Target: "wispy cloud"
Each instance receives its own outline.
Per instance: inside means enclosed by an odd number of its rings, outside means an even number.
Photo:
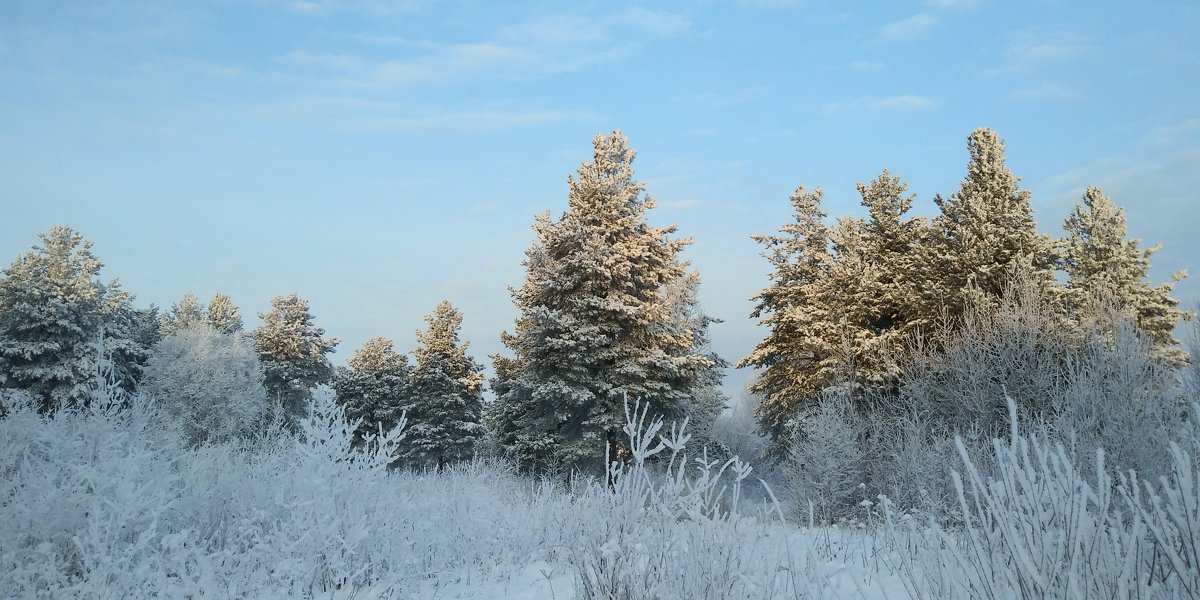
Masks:
[[[723,92],[714,92],[710,91],[678,97],[680,101],[721,109],[747,104],[760,100],[767,96],[771,89],[771,86],[759,85]]]
[[[878,70],[884,68],[885,64],[881,61],[856,60],[850,63],[849,66],[852,70],[863,71]]]
[[[670,210],[685,210],[699,207],[703,205],[703,201],[698,199],[686,199],[662,203],[660,207]]]
[[[496,130],[550,123],[587,117],[581,113],[549,109],[492,108],[475,110],[455,110],[439,112],[422,111],[400,103],[366,100],[349,97],[309,97],[276,103],[255,111],[259,116],[287,121],[304,126],[330,130],[381,132],[412,131],[445,131],[468,132]]]
[[[932,13],[922,12],[910,17],[886,24],[881,30],[881,36],[886,40],[904,41],[914,39],[929,31],[939,23],[940,19]]]
[[[884,98],[874,99],[861,98],[853,100],[843,100],[829,102],[822,106],[825,113],[830,114],[855,110],[900,111],[914,111],[929,110],[937,108],[939,104],[937,100],[930,97],[914,95],[899,95]]]
[[[342,13],[353,13],[380,16],[414,12],[420,9],[425,3],[421,0],[266,0],[267,3],[277,5],[288,11],[296,13],[322,17]]]
[[[1080,58],[1092,52],[1094,47],[1088,39],[1073,33],[1058,31],[1024,31],[1013,35],[1003,51],[1002,66],[989,72],[993,74],[1009,72],[1024,72]]]
[[[1053,81],[1047,81],[1036,85],[1015,90],[1010,93],[1009,97],[1014,100],[1036,102],[1042,101],[1053,102],[1068,102],[1081,99],[1082,95],[1064,83]]]
[[[980,0],[926,0],[926,4],[935,7],[945,9],[971,9],[976,7],[980,4]]]

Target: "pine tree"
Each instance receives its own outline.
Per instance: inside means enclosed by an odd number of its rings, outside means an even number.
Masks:
[[[1064,295],[1068,310],[1084,325],[1100,325],[1094,306],[1097,301],[1109,301],[1127,318],[1134,320],[1143,334],[1153,341],[1159,354],[1177,363],[1185,362],[1185,355],[1172,333],[1181,318],[1191,318],[1191,314],[1178,308],[1180,302],[1171,296],[1174,284],[1186,277],[1184,270],[1173,275],[1171,283],[1153,287],[1147,282],[1152,257],[1161,247],[1139,248],[1140,240],[1128,238],[1124,210],[1120,208],[1097,187],[1088,187],[1081,202],[1062,225],[1068,236],[1061,242],[1062,269],[1067,273],[1067,289]]]
[[[393,351],[393,341],[380,337],[368,339],[347,362],[347,367],[339,368],[333,382],[333,388],[338,402],[342,405],[349,420],[363,419],[355,435],[355,442],[361,445],[366,434],[377,434],[390,431],[397,425],[411,394],[411,368],[405,355]]]
[[[412,373],[412,393],[406,406],[408,423],[407,435],[403,441],[402,455],[410,461],[432,463],[439,471],[448,463],[472,457],[485,432],[482,422],[483,398],[482,391],[484,380],[481,367],[467,353],[469,343],[458,341],[463,315],[447,301],[442,301],[426,319],[427,331],[417,331],[418,348],[414,351],[416,365]]]
[[[26,390],[39,399],[43,411],[82,405],[89,396],[97,365],[96,344],[103,337],[104,347],[115,351],[122,382],[128,384],[137,374],[138,352],[128,339],[131,329],[124,326],[131,296],[121,291],[115,280],[106,285],[98,280],[102,262],[91,253],[92,244],[69,227],[57,226],[39,235],[41,243],[14,261],[0,279],[0,386]]]
[[[688,419],[689,429],[701,447],[711,440],[711,432],[716,419],[728,406],[729,398],[721,388],[725,369],[731,365],[713,350],[710,338],[710,326],[723,322],[708,315],[701,309],[698,297],[700,277],[696,271],[689,271],[679,279],[664,286],[662,293],[671,310],[673,325],[683,337],[690,333],[691,337],[686,346],[673,349],[673,354],[694,354],[705,358],[709,363],[694,370],[686,388],[691,399],[684,407],[684,416]]]
[[[827,216],[820,208],[823,194],[820,188],[810,193],[800,185],[790,197],[793,208],[793,221],[780,228],[779,235],[760,235],[753,238],[765,247],[762,255],[772,264],[771,284],[754,297],[757,303],[750,316],[768,328],[767,336],[757,344],[752,352],[737,364],[738,368],[753,367],[760,369],[748,389],[762,398],[757,414],[761,428],[778,440],[785,439],[789,424],[807,400],[814,398],[826,383],[826,367],[838,351],[830,340],[836,337],[826,331],[830,328],[825,311],[821,310],[820,286],[827,278],[831,263],[830,231],[823,219]]]
[[[694,334],[673,325],[670,305],[663,297],[662,288],[684,276],[685,266],[677,257],[690,240],[670,240],[675,227],[655,228],[646,223],[646,213],[655,203],[643,195],[644,185],[633,178],[634,153],[623,134],[616,132],[594,138],[594,159],[569,178],[568,210],[556,221],[547,213],[535,218],[536,243],[527,253],[525,284],[512,292],[520,314],[513,333],[502,338],[515,355],[507,364],[496,363],[501,393],[493,410],[499,441],[507,453],[536,468],[596,466],[606,450],[616,451],[624,421],[624,401],[648,403],[652,411],[671,419],[685,414],[696,372],[711,365],[711,359],[694,351]]]
[[[1018,188],[1018,181],[1006,164],[1004,146],[997,133],[989,129],[979,127],[968,137],[968,173],[959,190],[948,199],[935,198],[941,214],[934,219],[931,241],[920,264],[925,265],[920,276],[927,313],[936,314],[944,312],[953,319],[960,316],[968,303],[1003,296],[1013,261],[1026,261],[1049,294],[1053,282],[1052,245],[1049,238],[1036,232],[1029,192]]]
[[[223,333],[202,322],[180,329],[156,344],[147,365],[141,391],[160,405],[173,424],[193,444],[221,442],[250,432],[265,418],[268,408],[263,371],[251,341],[244,336]]]
[[[287,295],[274,297],[270,312],[258,314],[263,321],[253,334],[255,347],[262,363],[269,400],[278,404],[289,427],[294,427],[306,413],[313,387],[330,382],[334,370],[326,356],[332,353],[339,342],[336,338],[323,339],[324,329],[314,326],[308,302],[293,292]]]
[[[210,300],[207,310],[207,320],[210,325],[222,333],[232,334],[243,331],[243,324],[239,309],[228,295],[215,293]]]
[[[203,304],[199,302],[195,294],[189,290],[178,302],[173,304],[170,310],[162,318],[161,332],[164,337],[172,335],[181,330],[202,324],[207,322],[206,310]]]

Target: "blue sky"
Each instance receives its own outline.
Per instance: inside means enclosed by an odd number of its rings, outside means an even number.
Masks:
[[[1200,3],[1182,2],[1005,2],[982,0],[844,3],[788,0],[660,2],[479,2],[403,0],[199,0],[187,2],[13,0],[0,4],[0,257],[5,265],[36,242],[36,233],[60,222],[77,228],[141,304],[168,306],[185,292],[230,294],[253,325],[272,297],[294,290],[310,300],[319,324],[343,340],[335,361],[341,363],[367,338],[383,334],[409,350],[422,316],[447,297],[466,312],[464,334],[483,363],[515,316],[506,288],[520,283],[533,214],[566,207],[566,176],[589,157],[592,136],[620,128],[639,152],[636,169],[660,204],[650,217],[696,239],[687,254],[704,278],[702,300],[708,312],[725,320],[713,333],[717,350],[732,361],[748,352],[761,334],[748,317],[751,296],[766,283],[767,266],[749,235],[772,232],[789,218],[788,195],[797,184],[824,187],[830,214],[859,214],[854,184],[887,169],[909,181],[918,214],[932,214],[934,193],[951,194],[966,170],[965,136],[978,125],[995,128],[1007,142],[1010,165],[1032,194],[1042,230],[1055,234],[1087,185],[1099,185],[1127,210],[1131,234],[1165,246],[1156,257],[1155,281],[1196,264],[1200,181]],[[1190,304],[1200,299],[1200,282],[1181,283],[1176,294]],[[726,385],[736,394],[747,374],[732,373]]]

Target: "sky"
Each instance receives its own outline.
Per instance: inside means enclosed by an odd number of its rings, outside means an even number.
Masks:
[[[465,312],[463,335],[480,363],[502,349],[498,337],[517,317],[507,288],[520,285],[534,215],[566,209],[568,175],[590,158],[593,136],[620,128],[638,151],[635,170],[659,205],[648,214],[652,225],[674,224],[695,241],[684,254],[702,275],[701,304],[724,322],[713,329],[714,348],[732,362],[748,353],[763,333],[749,317],[753,295],[767,284],[768,266],[750,236],[773,232],[790,219],[789,195],[797,185],[825,188],[827,212],[834,216],[862,214],[855,185],[887,170],[909,182],[918,216],[934,214],[933,196],[953,194],[966,171],[966,136],[978,126],[995,128],[1006,142],[1010,167],[1030,192],[1041,231],[1054,235],[1087,186],[1098,185],[1126,210],[1131,235],[1164,247],[1154,258],[1154,282],[1189,267],[1198,271],[1175,294],[1191,307],[1200,299],[1200,60],[1200,2],[954,0],[854,2],[768,0],[656,2],[469,2],[454,0],[244,0],[144,1],[8,0],[0,4],[0,263],[7,264],[37,243],[37,233],[59,223],[77,229],[140,305],[169,306],[190,290],[205,300],[216,291],[231,295],[253,328],[272,297],[294,291],[310,301],[317,323],[342,341],[332,360],[341,365],[368,337],[385,336],[410,351],[423,318],[445,297]],[[731,370],[725,387],[737,397],[750,374]]]

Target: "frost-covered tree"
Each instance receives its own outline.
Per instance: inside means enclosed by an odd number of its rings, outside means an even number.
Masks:
[[[533,226],[538,239],[527,253],[525,284],[512,292],[520,313],[514,331],[502,339],[515,356],[496,370],[509,374],[497,383],[502,392],[492,413],[502,448],[532,467],[595,465],[604,455],[605,445],[616,452],[624,419],[624,401],[649,403],[653,412],[672,418],[683,415],[690,400],[689,388],[698,370],[711,366],[711,359],[695,351],[694,334],[672,323],[672,310],[661,289],[684,275],[687,266],[677,256],[690,241],[668,239],[675,227],[658,228],[647,224],[646,213],[655,203],[644,195],[644,185],[634,179],[632,164],[635,154],[624,135],[618,132],[594,138],[594,160],[581,166],[577,175],[569,177],[568,209],[558,220],[541,214]]]
[[[172,335],[180,330],[198,325],[207,322],[207,317],[204,305],[199,302],[195,294],[189,290],[178,302],[173,304],[171,308],[162,318],[161,330],[164,337]]]
[[[178,330],[155,345],[139,391],[163,408],[172,426],[177,427],[192,444],[221,442],[249,432],[265,418],[268,408],[263,372],[252,342],[244,336],[223,333],[202,322]]]
[[[210,300],[207,310],[207,320],[210,325],[222,333],[230,334],[241,332],[243,328],[243,323],[239,308],[233,302],[229,296],[219,293],[215,293]]]
[[[958,191],[948,198],[935,197],[940,213],[934,220],[929,243],[919,264],[923,266],[920,282],[928,312],[958,317],[969,302],[984,298],[998,298],[1003,295],[1011,265],[1016,260],[1028,262],[1041,285],[1049,289],[1053,281],[1052,240],[1036,231],[1029,191],[1019,189],[1018,181],[1006,164],[1004,145],[996,132],[986,128],[978,128],[968,138],[969,161],[967,175]]]
[[[674,349],[676,353],[694,353],[708,359],[708,364],[696,370],[687,386],[691,401],[684,406],[684,416],[688,419],[689,427],[699,447],[713,440],[712,430],[717,417],[727,408],[729,400],[721,387],[725,369],[731,365],[712,349],[709,326],[723,322],[704,313],[700,306],[698,297],[700,278],[698,272],[690,271],[679,279],[663,287],[663,296],[671,307],[674,325],[682,332],[691,332],[692,337],[687,347]]]
[[[750,392],[763,398],[757,411],[761,427],[777,439],[785,439],[789,428],[788,422],[795,416],[806,399],[813,398],[825,384],[824,366],[836,355],[837,349],[830,341],[834,336],[823,331],[831,328],[826,315],[820,310],[819,285],[825,281],[832,258],[830,254],[830,231],[824,220],[827,214],[821,211],[822,190],[810,192],[800,185],[790,197],[793,208],[793,220],[779,229],[778,235],[760,235],[753,238],[764,247],[763,255],[772,265],[771,284],[754,297],[757,303],[751,315],[767,328],[767,334],[737,366],[758,368],[758,372],[750,386]]]
[[[427,330],[417,332],[418,347],[413,351],[417,362],[412,373],[412,391],[407,403],[407,434],[402,443],[402,456],[412,461],[433,464],[440,470],[445,464],[472,457],[485,432],[482,420],[484,379],[481,367],[466,353],[470,342],[460,342],[459,337],[463,314],[448,301],[442,301],[426,319]]]
[[[133,334],[131,296],[121,290],[116,280],[104,285],[98,277],[103,263],[91,253],[92,244],[68,226],[56,226],[38,235],[42,242],[10,264],[0,281],[0,387],[23,389],[37,398],[43,411],[82,404],[87,400],[96,371],[98,339],[105,338],[104,347],[112,351],[121,382],[128,386],[138,373],[139,348],[128,337]]]
[[[254,343],[264,370],[266,387],[270,401],[278,404],[289,427],[293,427],[306,412],[312,389],[319,385],[328,383],[333,374],[333,369],[327,357],[340,341],[335,338],[323,338],[324,329],[315,326],[308,302],[294,292],[273,298],[271,311],[258,314],[263,323],[253,332]]]
[[[338,402],[346,412],[346,417],[352,420],[363,419],[355,435],[355,443],[361,445],[365,435],[391,431],[399,422],[411,393],[410,378],[412,372],[406,355],[393,351],[393,341],[380,337],[375,337],[366,341],[347,362],[347,366],[338,369],[332,385]]]
[[[754,238],[768,248],[764,254],[773,265],[772,285],[759,294],[754,316],[770,329],[769,334],[740,365],[761,368],[751,390],[763,397],[759,415],[762,427],[780,442],[790,439],[790,421],[798,417],[827,385],[840,385],[844,395],[856,389],[859,399],[868,391],[893,390],[899,375],[899,360],[913,330],[925,322],[916,281],[916,253],[926,236],[926,226],[922,219],[905,218],[913,200],[905,184],[885,171],[879,177],[858,187],[868,218],[841,217],[833,227],[826,226],[820,207],[821,192],[809,193],[800,188],[793,195],[794,221],[781,229],[781,235]]]
[[[1159,353],[1177,363],[1182,363],[1186,357],[1172,333],[1181,318],[1190,318],[1192,314],[1179,308],[1179,301],[1171,296],[1174,285],[1186,276],[1185,270],[1174,274],[1170,283],[1153,287],[1148,281],[1152,255],[1161,247],[1139,248],[1140,240],[1127,237],[1125,213],[1096,187],[1088,187],[1081,203],[1075,207],[1063,226],[1068,235],[1061,243],[1062,269],[1067,273],[1067,289],[1064,294],[1067,307],[1079,322],[1089,326],[1100,325],[1102,311],[1096,310],[1097,304],[1110,305],[1121,313],[1120,318],[1133,320],[1144,335],[1153,341]]]

